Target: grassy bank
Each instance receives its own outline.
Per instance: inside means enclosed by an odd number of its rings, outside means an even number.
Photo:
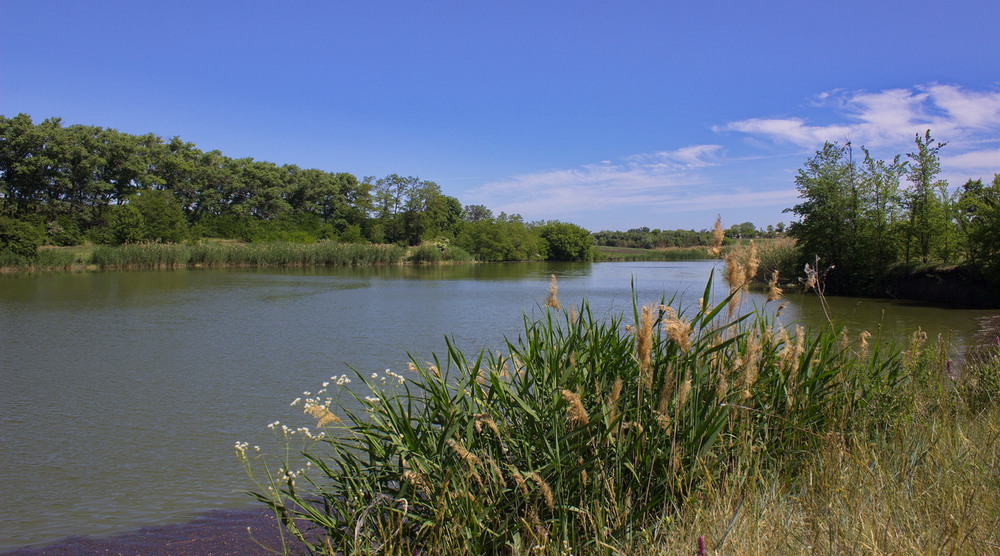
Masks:
[[[708,247],[673,248],[657,249],[648,249],[602,246],[596,246],[595,260],[610,261],[665,261],[696,260],[716,258],[709,253]]]
[[[423,245],[410,248],[392,245],[321,242],[307,244],[286,242],[247,243],[226,241],[191,244],[173,244],[155,243],[39,249],[35,259],[16,258],[0,261],[0,269],[7,272],[104,269],[166,269],[190,267],[291,267],[314,266],[347,266],[414,263],[472,262],[472,257],[460,248],[449,246]]]
[[[291,443],[300,443],[307,465],[258,454],[239,442],[236,450],[257,484],[255,497],[278,513],[291,536],[318,553],[660,554],[665,553],[986,553],[1000,546],[1000,498],[997,402],[1000,361],[993,347],[977,363],[958,373],[925,335],[916,334],[900,350],[859,331],[788,329],[740,306],[741,287],[732,289],[728,298],[712,302],[707,286],[701,307],[679,308],[666,303],[636,304],[628,317],[596,318],[584,303],[579,309],[560,307],[555,282],[541,317],[525,318],[523,332],[501,352],[467,354],[451,343],[445,357],[426,364],[414,358],[408,372],[355,376],[362,388],[343,389],[344,378],[296,401],[312,421],[311,427],[271,425]],[[333,401],[351,395],[364,410],[351,414]]]

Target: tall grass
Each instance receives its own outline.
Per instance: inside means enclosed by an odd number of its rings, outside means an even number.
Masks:
[[[654,249],[624,248],[619,247],[597,246],[595,250],[595,260],[612,261],[666,261],[699,260],[716,258],[709,251],[708,247],[697,247]]]
[[[211,267],[216,266],[338,266],[384,264],[401,263],[406,249],[395,245],[348,244],[325,242],[309,244],[282,242],[269,242],[267,243],[208,243],[191,246],[191,264]]]
[[[911,345],[905,354],[865,335],[853,341],[831,326],[820,330],[788,329],[760,314],[727,311],[742,289],[738,283],[725,300],[710,301],[711,282],[698,308],[673,307],[670,303],[633,304],[632,315],[596,319],[585,302],[579,310],[561,311],[551,302],[540,319],[525,317],[523,332],[500,353],[466,354],[449,341],[446,357],[425,365],[413,359],[410,373],[397,388],[384,386],[384,378],[357,376],[370,392],[350,391],[364,411],[346,411],[321,396],[305,399],[305,411],[317,419],[323,433],[300,429],[310,440],[302,452],[310,467],[294,471],[288,461],[274,481],[263,480],[253,496],[273,509],[294,537],[318,553],[453,553],[547,553],[668,552],[678,538],[693,552],[696,536],[708,537],[710,549],[722,549],[735,526],[745,523],[731,546],[769,546],[782,551],[806,551],[808,546],[837,551],[889,546],[878,539],[852,545],[878,528],[845,521],[863,499],[873,505],[864,515],[877,515],[876,492],[844,500],[837,517],[823,513],[822,492],[849,488],[852,473],[869,473],[867,486],[901,480],[900,470],[917,468],[935,442],[904,435],[930,415],[956,415],[969,410],[962,402],[935,405],[916,402],[928,386],[913,375],[943,376],[929,352]],[[785,517],[810,516],[810,523],[785,523],[782,530],[794,536],[752,544],[752,515],[778,525]],[[979,464],[989,478],[998,456],[984,452]],[[237,445],[249,472],[256,477],[254,458]],[[901,515],[898,535],[915,534]],[[979,492],[999,494],[995,477]],[[902,497],[910,487],[896,487],[892,495]],[[965,449],[958,434],[954,454]],[[936,493],[922,498],[928,510]],[[983,532],[986,543],[997,533]],[[918,538],[908,546],[926,546]]]
[[[103,269],[113,268],[118,269],[139,269],[174,268],[185,266],[190,258],[189,249],[183,244],[167,244],[149,243],[147,244],[129,244],[117,246],[98,246],[94,248],[91,257],[91,263]]]

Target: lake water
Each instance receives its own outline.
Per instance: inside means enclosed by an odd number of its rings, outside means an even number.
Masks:
[[[154,524],[185,521],[209,510],[250,506],[245,490],[252,488],[232,450],[239,440],[274,450],[277,441],[265,425],[275,420],[306,425],[310,419],[288,403],[333,376],[351,372],[348,364],[365,373],[405,369],[408,351],[421,361],[444,351],[446,334],[467,352],[502,346],[503,338],[520,332],[522,312],[539,313],[552,273],[559,277],[559,298],[566,307],[586,296],[597,316],[629,309],[633,287],[641,304],[675,294],[684,306],[695,306],[715,265],[712,261],[572,264],[514,264],[290,270],[194,270],[0,276],[0,508],[0,550],[48,542],[70,535],[105,535]],[[864,299],[830,298],[833,317],[855,331],[881,329],[889,334],[921,327],[933,334],[950,335],[959,350],[984,312]],[[826,317],[814,296],[792,296],[783,320],[823,326]],[[762,296],[753,293],[746,303],[764,304]],[[719,277],[716,287],[721,297],[725,285]]]

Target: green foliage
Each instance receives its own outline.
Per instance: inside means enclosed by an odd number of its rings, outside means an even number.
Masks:
[[[707,231],[696,232],[692,230],[661,230],[657,229],[651,230],[647,227],[626,230],[626,232],[614,231],[601,231],[593,234],[596,244],[600,246],[647,249],[656,249],[684,247],[709,246],[711,240],[711,233]]]
[[[34,262],[33,267],[37,269],[59,269],[61,270],[68,269],[81,262],[73,252],[64,250],[45,248],[39,250],[37,258]]]
[[[967,182],[960,193],[959,202],[962,229],[966,238],[967,255],[969,259],[983,265],[992,276],[995,283],[1000,284],[1000,241],[996,238],[1000,238],[1000,174],[996,174],[990,185],[984,186],[981,180]]]
[[[793,472],[833,434],[868,439],[890,434],[905,415],[898,395],[905,371],[897,354],[878,350],[862,355],[842,346],[837,334],[827,331],[791,333],[756,313],[723,320],[727,299],[691,313],[657,304],[634,308],[630,331],[620,316],[598,321],[585,303],[570,315],[549,309],[537,319],[525,317],[523,332],[501,352],[467,355],[450,342],[446,359],[425,365],[413,358],[411,375],[368,376],[357,372],[357,379],[369,392],[352,388],[348,393],[364,411],[352,414],[320,396],[305,399],[305,411],[329,429],[317,434],[299,428],[309,441],[302,452],[313,470],[298,469],[285,459],[278,475],[269,474],[254,497],[273,509],[290,532],[313,551],[344,553],[524,553],[534,548],[549,553],[567,546],[585,554],[636,543],[667,515],[676,514],[698,493],[746,464]],[[252,476],[256,465],[240,442],[236,448]],[[276,463],[262,456],[261,468],[274,469]]]
[[[547,253],[546,259],[560,261],[577,261],[590,260],[592,256],[591,249],[594,244],[594,240],[586,229],[573,224],[555,221],[551,221],[537,227],[538,234],[542,241]]]
[[[544,258],[541,241],[536,231],[531,229],[518,217],[509,217],[502,215],[497,218],[463,222],[453,243],[473,255],[477,260],[490,262],[501,261],[526,261]]]
[[[34,261],[37,256],[38,247],[43,243],[44,233],[38,226],[33,225],[28,222],[0,216],[0,255],[3,259],[2,266],[17,266]]]
[[[917,152],[906,155],[912,160],[907,176],[913,186],[905,196],[905,203],[909,213],[909,221],[906,229],[905,262],[910,262],[911,254],[919,257],[922,262],[927,263],[933,254],[939,254],[947,263],[954,246],[954,235],[950,220],[949,207],[951,200],[947,193],[948,182],[936,179],[940,171],[939,151],[948,143],[941,143],[932,139],[929,129],[922,138],[918,133],[915,140]]]
[[[176,198],[171,192],[162,190],[146,190],[136,194],[131,198],[128,206],[134,207],[141,215],[141,237],[139,241],[145,241],[165,243],[175,243],[183,240],[187,234],[187,222],[180,204]]]
[[[76,222],[71,217],[63,215],[48,223],[46,235],[48,242],[53,245],[62,246],[80,245],[84,239],[82,234]]]
[[[120,205],[113,208],[110,212],[108,227],[114,244],[118,245],[136,243],[143,241],[145,237],[145,221],[141,211],[136,206],[130,205]]]
[[[0,212],[23,221],[39,217],[49,231],[48,243],[59,245],[79,244],[85,238],[98,243],[172,242],[209,237],[248,241],[309,242],[336,239],[353,243],[365,241],[415,246],[440,237],[457,239],[467,224],[490,223],[502,236],[496,240],[471,227],[457,245],[481,260],[533,260],[547,256],[538,232],[529,230],[519,217],[494,216],[483,205],[464,208],[456,198],[444,194],[435,182],[397,175],[359,180],[355,176],[243,158],[233,159],[216,150],[205,152],[177,137],[165,140],[152,134],[137,136],[95,126],[64,126],[58,117],[35,124],[26,113],[11,118],[0,116]],[[563,233],[554,233],[553,256],[563,260],[586,259],[588,254]]]
[[[709,252],[707,247],[679,248],[653,249],[643,249],[619,247],[595,246],[594,260],[605,261],[675,261],[712,259],[717,258]]]

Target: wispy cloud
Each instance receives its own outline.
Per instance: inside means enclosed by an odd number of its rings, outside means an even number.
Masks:
[[[912,143],[915,135],[930,128],[936,137],[965,146],[983,140],[1000,141],[1000,91],[970,91],[957,86],[936,83],[904,89],[890,89],[877,92],[835,90],[818,95],[814,104],[820,109],[833,109],[835,119],[844,121],[822,125],[812,124],[803,117],[775,118],[754,118],[733,122],[713,128],[719,132],[734,131],[808,148],[814,148],[826,141],[852,142],[878,148],[885,147],[902,147]]]
[[[632,214],[637,224],[649,215],[736,207],[784,205],[795,198],[795,190],[788,188],[776,190],[756,191],[730,186],[714,174],[716,169],[734,163],[726,157],[722,145],[706,144],[628,156],[617,162],[605,161],[568,170],[554,170],[518,175],[506,180],[488,183],[470,192],[477,200],[500,211],[521,214],[528,218],[560,218],[578,221],[581,214],[613,213]]]

